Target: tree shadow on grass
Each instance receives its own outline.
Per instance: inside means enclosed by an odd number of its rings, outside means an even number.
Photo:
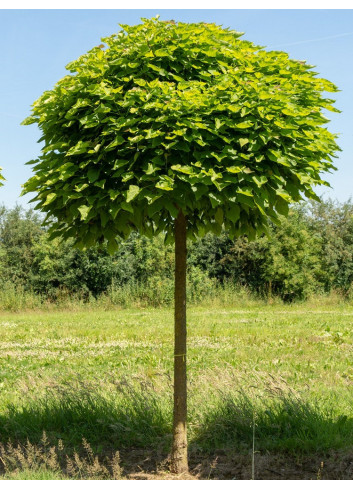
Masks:
[[[262,398],[251,397],[243,391],[239,391],[235,394],[229,393],[222,396],[215,408],[207,412],[195,438],[194,443],[204,450],[213,450],[229,448],[234,448],[246,450],[252,449],[254,439],[256,450],[290,453],[310,453],[332,449],[344,448],[353,444],[353,419],[346,416],[337,416],[323,403],[308,399],[303,399],[292,391],[286,393],[282,392]]]
[[[44,396],[28,398],[22,405],[10,404],[0,416],[0,443],[4,444],[8,443],[26,445],[27,441],[37,446],[43,446],[43,432],[49,445],[56,445],[61,439],[66,453],[73,455],[74,452],[83,453],[83,440],[89,444],[93,453],[103,457],[110,457],[117,451],[128,453],[131,459],[135,459],[135,465],[150,460],[149,452],[152,448],[154,456],[151,462],[154,469],[167,453],[171,442],[171,414],[163,396],[144,383],[135,386],[123,381],[114,385],[99,386],[82,382],[57,386],[47,390]]]
[[[260,397],[250,396],[243,391],[233,393],[229,392],[220,396],[217,406],[207,412],[193,440],[192,448],[197,452],[219,455],[214,459],[212,471],[215,477],[228,471],[229,478],[252,479],[252,459],[255,466],[255,478],[263,479],[290,478],[303,478],[310,473],[310,478],[324,477],[324,473],[332,478],[344,478],[353,475],[353,454],[350,448],[353,444],[353,419],[346,416],[337,416],[323,403],[308,399],[303,399],[291,390],[284,392],[280,390],[269,395]],[[338,463],[338,459],[342,458],[348,461],[348,465]],[[210,468],[204,467],[204,472]],[[334,461],[330,466],[330,460]]]
[[[212,407],[200,409],[200,419],[190,430],[190,466],[195,476],[202,479],[213,478],[222,479],[227,478],[246,479],[251,477],[252,446],[255,441],[256,478],[282,478],[283,468],[295,479],[295,474],[302,476],[305,472],[302,460],[307,460],[306,471],[313,477],[320,468],[319,458],[353,445],[353,420],[343,416],[338,418],[319,404],[302,399],[293,392],[280,392],[260,398],[241,392],[221,394]],[[25,399],[22,406],[10,405],[0,416],[0,442],[26,446],[27,441],[46,450],[62,441],[66,454],[71,455],[75,452],[90,456],[82,444],[88,443],[93,453],[108,460],[118,449],[125,475],[155,473],[162,469],[168,469],[167,458],[171,443],[171,400],[162,392],[156,391],[153,386],[141,383],[134,386],[125,381],[117,383],[113,388],[85,383],[59,385],[46,391],[44,396]],[[332,478],[339,478],[353,467],[348,463],[346,471],[337,472],[339,464],[336,463]],[[46,432],[47,442],[43,446],[43,432]]]

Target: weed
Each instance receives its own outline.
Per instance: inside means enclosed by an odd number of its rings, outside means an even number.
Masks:
[[[11,441],[6,444],[0,443],[0,470],[4,473],[2,478],[13,479],[24,479],[28,478],[43,479],[65,479],[69,478],[74,479],[122,479],[122,471],[120,465],[120,457],[117,451],[109,461],[106,457],[104,461],[99,460],[98,456],[93,454],[93,450],[87,440],[83,439],[82,444],[84,454],[80,456],[75,450],[73,456],[69,456],[66,452],[63,442],[59,440],[56,446],[50,446],[45,432],[43,432],[40,442],[37,444],[33,444],[28,441],[22,445],[20,444],[14,445]]]

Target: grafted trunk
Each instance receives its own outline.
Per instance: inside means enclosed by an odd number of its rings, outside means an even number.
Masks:
[[[171,458],[171,468],[172,472],[179,474],[188,472],[187,443],[187,430],[186,426],[187,412],[187,389],[186,366],[186,260],[187,256],[186,243],[186,219],[181,210],[175,222],[175,330],[174,369],[174,404],[173,427],[173,440]]]

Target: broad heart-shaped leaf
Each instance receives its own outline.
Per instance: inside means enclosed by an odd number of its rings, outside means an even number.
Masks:
[[[328,110],[336,110],[324,92],[337,90],[333,84],[318,77],[310,65],[290,59],[286,53],[266,50],[240,38],[240,33],[214,24],[167,22],[155,18],[142,20],[142,24],[126,27],[119,34],[103,39],[107,49],[93,49],[68,65],[69,74],[38,99],[24,124],[38,124],[44,145],[41,155],[30,163],[35,173],[24,186],[24,193],[35,192],[34,200],[50,219],[62,227],[53,227],[51,232],[73,237],[78,246],[86,246],[107,241],[112,252],[117,248],[117,236],[125,239],[132,230],[150,236],[162,232],[172,242],[175,219],[179,210],[186,214],[189,238],[209,232],[220,233],[223,227],[236,236],[245,234],[250,238],[262,233],[268,221],[279,222],[278,215],[286,213],[290,204],[304,197],[317,198],[312,188],[323,183],[322,174],[335,169],[331,161],[339,149],[323,115]]]
[[[223,219],[224,215],[222,207],[218,207],[215,214],[215,221],[220,225],[224,224],[223,223]]]
[[[66,157],[67,156],[79,155],[87,152],[91,145],[91,143],[89,142],[82,141],[78,141],[75,145],[70,148],[70,150],[66,153]]]
[[[107,248],[108,252],[112,254],[116,253],[119,249],[119,245],[118,244],[115,240],[116,239],[111,239],[113,240],[109,240],[107,244]]]
[[[51,193],[49,194],[48,194],[44,203],[43,206],[47,206],[51,204],[57,197],[57,194],[55,193]]]
[[[89,212],[91,209],[92,208],[86,205],[83,205],[78,208],[78,209],[80,213],[83,220],[86,220]]]
[[[128,190],[127,193],[126,202],[129,202],[135,199],[135,197],[139,194],[140,190],[140,189],[138,186],[134,185],[130,185]]]
[[[248,143],[249,141],[249,139],[245,138],[239,138],[239,143],[241,147],[242,147]]]
[[[234,224],[235,223],[239,220],[240,216],[240,207],[237,205],[233,205],[227,208],[226,209],[226,215],[229,220]]]
[[[236,125],[237,128],[242,129],[246,129],[253,126],[254,124],[253,122],[249,121],[244,121],[246,122],[241,122],[237,124]]]
[[[91,183],[94,183],[98,178],[100,173],[100,169],[98,168],[90,168],[87,173],[88,179]]]
[[[114,139],[109,145],[105,147],[105,151],[109,151],[113,150],[116,146],[123,144],[125,140],[124,139],[121,135],[116,136]]]
[[[275,207],[278,213],[283,215],[286,216],[288,215],[289,210],[289,206],[287,201],[280,197],[276,202],[275,205]]]

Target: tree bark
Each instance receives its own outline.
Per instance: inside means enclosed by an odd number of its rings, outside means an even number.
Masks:
[[[174,361],[174,404],[173,427],[173,440],[171,458],[171,471],[177,474],[188,473],[187,445],[187,430],[186,426],[187,414],[187,388],[186,365],[186,260],[187,256],[186,241],[186,218],[180,210],[175,222],[175,313],[174,317],[175,321],[175,338]]]

